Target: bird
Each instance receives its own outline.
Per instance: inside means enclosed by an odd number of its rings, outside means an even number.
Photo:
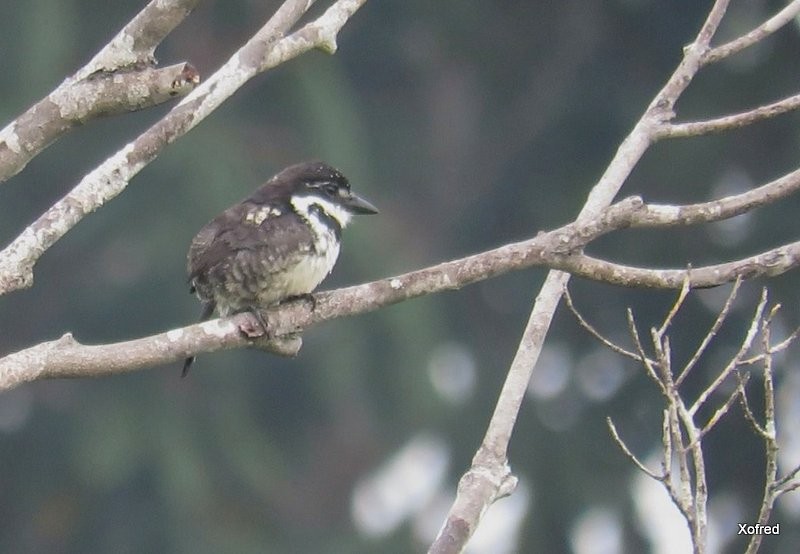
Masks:
[[[308,296],[332,271],[339,255],[342,231],[350,222],[353,215],[378,213],[378,209],[368,201],[352,192],[349,181],[339,170],[321,161],[309,161],[290,166],[276,174],[243,200],[224,211],[200,229],[191,242],[187,256],[187,271],[190,292],[195,294],[203,306],[201,320],[207,320],[215,311],[222,317],[245,311],[252,312],[266,334],[266,323],[258,310],[295,298]],[[185,359],[181,376],[186,376],[194,360],[193,356]]]

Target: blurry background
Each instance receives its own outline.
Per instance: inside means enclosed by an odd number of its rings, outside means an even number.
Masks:
[[[347,233],[340,262],[324,289],[380,278],[525,238],[571,220],[617,147],[676,64],[704,18],[711,1],[600,0],[475,2],[368,2],[342,31],[336,56],[313,52],[258,78],[138,175],[124,194],[85,220],[42,257],[34,288],[0,297],[0,356],[71,331],[83,343],[102,343],[139,337],[194,322],[201,309],[185,284],[185,255],[190,239],[203,224],[287,164],[318,157],[342,169],[357,190],[381,208],[381,216],[358,220]],[[437,531],[460,476],[478,445],[545,271],[529,270],[307,331],[300,357],[288,361],[253,350],[203,355],[184,381],[177,364],[112,378],[34,383],[0,394],[0,552],[108,552],[251,553],[262,552],[414,552],[423,550]],[[611,441],[604,419],[611,415],[634,451],[647,459],[659,449],[661,399],[641,369],[598,346],[562,307],[550,334],[510,447],[511,465],[522,481],[516,493],[492,507],[471,552],[680,552],[686,530],[655,485],[640,477]],[[0,120],[7,123],[89,59],[145,4],[144,0],[39,0],[0,5]],[[721,136],[664,143],[650,150],[623,190],[652,201],[686,203],[738,192],[797,168],[797,115]],[[6,244],[89,171],[164,114],[168,107],[91,123],[53,145],[0,190],[0,244]],[[685,230],[616,233],[591,246],[590,252],[629,263],[666,267],[719,262],[796,239],[798,198],[729,222]],[[798,27],[791,25],[764,43],[700,74],[678,105],[681,119],[710,117],[777,99],[800,90]],[[713,551],[741,551],[736,522],[754,522],[762,485],[762,446],[736,409],[706,442]],[[268,18],[278,2],[206,1],[167,39],[157,53],[164,64],[190,60],[207,77]],[[661,319],[675,295],[627,290],[574,280],[575,302],[600,329],[626,345],[625,306],[633,306],[643,330]],[[700,365],[696,387],[721,367],[744,332],[763,284],[784,307],[779,324],[787,332],[799,322],[796,273],[747,284],[722,339]],[[711,323],[729,287],[694,294],[674,331],[674,356],[683,361]],[[800,461],[800,438],[788,436],[800,416],[800,371],[795,348],[780,359],[779,380],[785,463]],[[717,42],[754,27],[783,2],[733,1]],[[764,552],[794,552],[800,538],[798,496],[780,501],[772,522],[781,522],[781,536],[767,541]]]

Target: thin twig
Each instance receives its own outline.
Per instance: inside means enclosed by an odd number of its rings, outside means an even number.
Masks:
[[[786,493],[794,491],[800,489],[800,480],[798,480],[776,488],[775,490],[776,494],[776,497]]]
[[[678,482],[679,490],[677,494],[680,500],[679,505],[691,528],[695,519],[694,510],[694,500],[692,492],[692,480],[685,446],[683,433],[680,422],[677,403],[673,400],[668,402],[669,422],[669,427],[672,438],[672,442],[678,464]]]
[[[695,440],[687,446],[687,450],[692,448],[707,435],[722,418],[726,415],[733,404],[738,398],[742,390],[738,386],[728,397],[723,405],[718,408],[706,424],[700,431]],[[751,376],[747,373],[742,375],[743,381],[743,385],[744,387]]]
[[[664,319],[660,328],[656,331],[656,335],[659,340],[663,337],[683,304],[691,289],[690,280],[690,274],[691,268],[688,267],[686,277],[682,285],[678,296],[667,315]]]
[[[659,130],[659,138],[681,138],[701,136],[708,134],[725,132],[739,128],[758,122],[770,119],[800,108],[800,93],[769,104],[758,107],[744,112],[728,115],[710,120],[667,124]]]
[[[593,326],[589,323],[575,307],[568,286],[564,292],[564,298],[567,306],[570,311],[577,320],[580,326],[584,328],[587,332],[609,349],[614,352],[640,363],[644,362],[641,355],[623,348],[604,336]]]
[[[627,308],[626,312],[628,328],[635,346],[648,375],[659,387],[663,395],[667,396],[667,389],[658,374],[655,368],[658,362],[649,358],[646,354],[640,337],[633,312],[631,308]]]
[[[707,529],[707,508],[708,492],[706,470],[701,440],[700,431],[697,427],[693,417],[687,410],[682,398],[676,392],[677,410],[686,431],[688,443],[684,448],[684,452],[679,454],[679,458],[684,458],[686,452],[691,453],[692,465],[692,473],[694,477],[694,485],[692,495],[693,517],[690,521],[690,525],[693,535],[693,544],[698,545],[705,545]]]
[[[606,419],[608,427],[615,442],[623,452],[637,468],[650,477],[661,482],[665,479],[665,475],[659,475],[652,471],[630,450],[625,442],[621,438],[612,419],[608,416]]]
[[[672,436],[671,443],[677,454],[679,489],[676,493],[680,501],[679,505],[690,526],[695,544],[702,544],[698,534],[704,527],[704,500],[700,493],[704,488],[703,476],[698,474],[698,462],[702,467],[702,453],[699,462],[696,458],[696,449],[692,450],[695,465],[694,469],[695,481],[693,487],[692,473],[687,455],[683,428],[687,432],[691,443],[697,434],[693,422],[687,412],[673,379],[670,341],[669,337],[652,328],[651,333],[652,341],[666,394],[669,417],[669,429]],[[660,329],[666,330],[675,312],[672,309],[665,319]],[[686,295],[680,295],[674,305],[681,305]]]
[[[655,328],[651,328],[651,339],[654,350],[656,354],[656,366],[660,372],[660,379],[663,383],[667,391],[668,397],[671,398],[674,393],[674,384],[673,379],[670,341],[668,336],[659,335]]]
[[[739,362],[750,349],[755,338],[760,330],[760,326],[763,314],[768,298],[767,289],[763,288],[762,293],[750,326],[736,354],[708,387],[701,392],[697,399],[689,410],[689,413],[693,416],[705,403],[710,396],[715,392],[734,370],[738,368]]]
[[[665,479],[672,480],[672,458],[673,454],[672,441],[672,433],[669,426],[669,409],[665,409],[662,414],[661,425],[661,443],[664,448],[664,458],[661,462]]]
[[[793,0],[792,2],[772,17],[748,33],[734,40],[710,50],[703,56],[702,61],[703,65],[714,63],[740,51],[757,43],[789,23],[800,13],[800,0]]]
[[[681,422],[691,437],[697,436],[691,418],[687,417],[686,410],[673,379],[670,338],[664,333],[677,312],[674,306],[681,306],[686,296],[687,289],[685,285],[659,329],[651,328],[651,335],[652,344],[656,354],[657,366],[660,371],[660,380],[663,384],[668,407],[668,429],[671,435],[671,444],[677,454],[679,491],[673,491],[672,496],[677,496],[679,501],[678,505],[689,523],[693,533],[693,539],[697,529],[697,522],[703,520],[698,514],[697,490],[693,494],[692,476],[686,452],[685,440]]]
[[[670,410],[666,408],[663,412],[662,425],[662,443],[664,456],[661,463],[664,477],[661,481],[671,500],[688,521],[690,506],[683,498],[680,491],[676,490],[673,481],[672,467],[674,462],[672,439],[672,434],[670,422]]]
[[[800,327],[798,327],[786,338],[779,343],[772,346],[771,351],[773,354],[781,352],[790,346],[797,338],[800,334]],[[749,358],[745,358],[740,361],[740,365],[753,365],[751,364],[762,362],[766,354],[762,353]]]
[[[730,311],[742,282],[742,278],[737,278],[730,292],[722,309],[719,313],[712,326],[695,352],[690,360],[686,364],[676,380],[676,385],[680,386],[681,384],[696,364],[718,332]]]
[[[778,495],[783,494],[792,490],[796,490],[800,485],[800,480],[795,480],[800,470],[800,463],[790,471],[783,478],[779,479],[774,483],[773,488]]]
[[[768,523],[777,495],[775,491],[775,486],[778,469],[778,450],[777,435],[775,419],[775,408],[774,387],[771,348],[771,322],[781,306],[776,304],[761,322],[761,348],[765,355],[763,364],[764,412],[764,427],[759,429],[764,440],[765,456],[765,476],[763,496],[757,520],[758,524],[764,525]],[[757,533],[751,537],[746,552],[751,553],[757,552],[762,540],[761,534]]]
[[[743,375],[737,371],[736,374],[740,391],[739,398],[742,409],[746,419],[752,426],[757,433],[763,438],[766,436],[766,431],[758,421],[750,406],[746,391],[745,384],[746,383]]]

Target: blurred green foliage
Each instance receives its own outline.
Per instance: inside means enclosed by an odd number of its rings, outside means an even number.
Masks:
[[[34,288],[0,297],[0,355],[70,332],[83,342],[100,343],[137,337],[192,322],[200,310],[185,285],[184,262],[188,242],[201,225],[278,170],[303,159],[322,158],[341,168],[361,193],[381,207],[381,216],[359,221],[346,233],[342,256],[326,288],[379,278],[519,239],[570,220],[624,136],[673,68],[701,23],[711,2],[635,0],[547,2],[369,2],[342,31],[336,56],[313,52],[256,79],[136,177],[124,194],[84,221],[40,259]],[[413,552],[425,548],[408,522],[381,539],[359,533],[350,515],[353,486],[419,433],[436,433],[451,452],[445,494],[450,494],[481,438],[544,271],[529,271],[311,329],[298,359],[287,360],[249,351],[203,355],[188,379],[180,380],[177,365],[107,379],[35,383],[0,396],[0,552],[234,552]],[[632,468],[609,439],[604,416],[612,414],[635,451],[645,454],[658,446],[659,396],[640,370],[614,358],[623,381],[611,397],[594,400],[580,381],[593,376],[597,347],[562,309],[548,340],[566,350],[564,390],[552,398],[527,399],[511,446],[511,465],[533,489],[517,552],[567,552],[573,522],[590,506],[602,505],[620,514],[626,551],[647,551],[647,538],[635,519],[628,489]],[[0,5],[0,117],[8,122],[92,56],[145,2],[39,1]],[[634,172],[622,193],[673,203],[709,199],[733,181],[749,186],[791,171],[797,164],[797,115],[733,134],[657,145]],[[44,151],[22,174],[0,186],[0,242],[5,245],[94,166],[141,132],[169,108],[90,123]],[[625,262],[661,266],[709,263],[757,251],[796,236],[797,198],[754,215],[741,239],[705,228],[653,233],[627,232],[605,237],[590,251]],[[796,93],[799,35],[793,24],[767,42],[699,76],[679,105],[681,117],[711,117]],[[207,77],[266,19],[278,2],[205,2],[157,51],[163,64],[189,59]],[[752,522],[761,480],[761,446],[736,413],[708,442],[711,493],[734,491]],[[661,318],[674,295],[575,282],[574,296],[588,318],[615,338],[624,338],[624,307],[633,305],[644,329]],[[475,387],[465,402],[448,402],[433,389],[428,368],[438,346],[452,343],[467,352],[475,367]],[[685,356],[715,316],[715,291],[693,298],[675,330],[675,356]],[[720,35],[727,38],[751,27],[781,2],[734,2]],[[708,377],[742,331],[760,283],[748,284],[730,330],[700,375]],[[798,322],[795,275],[769,281],[787,328]],[[790,512],[776,512],[785,534],[767,547],[784,553],[800,532]]]

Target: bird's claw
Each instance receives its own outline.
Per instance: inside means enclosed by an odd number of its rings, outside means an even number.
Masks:
[[[267,322],[260,311],[258,307],[251,307],[248,311],[253,317],[239,324],[239,329],[242,334],[248,338],[254,339],[269,336],[269,327]]]

